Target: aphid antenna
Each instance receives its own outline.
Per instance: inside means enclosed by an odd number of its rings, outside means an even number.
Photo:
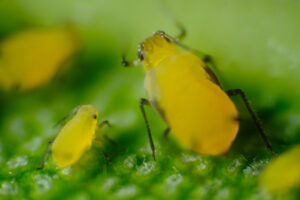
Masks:
[[[63,126],[65,121],[69,118],[75,114],[76,114],[76,113],[80,107],[81,106],[78,106],[76,107],[69,113],[64,117],[57,122],[53,127],[54,128],[56,128],[58,126]]]
[[[123,55],[122,58],[121,62],[124,67],[134,67],[139,65],[140,64],[140,60],[138,59],[131,61],[129,61],[127,60],[125,55]]]
[[[164,15],[172,21],[176,26],[179,30],[179,34],[175,37],[177,41],[180,41],[184,39],[186,35],[187,32],[185,28],[182,23],[180,23],[178,19],[177,20],[175,16],[174,18],[174,16],[170,11],[165,0],[161,0],[160,2],[160,6]]]

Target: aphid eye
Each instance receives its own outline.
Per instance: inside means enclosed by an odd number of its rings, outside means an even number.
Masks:
[[[93,115],[93,118],[96,119],[97,119],[97,115]]]
[[[139,51],[138,54],[138,56],[141,61],[144,60],[143,52],[141,51]]]

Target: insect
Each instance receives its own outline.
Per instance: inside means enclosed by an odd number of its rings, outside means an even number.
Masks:
[[[109,125],[109,121],[105,120],[98,125],[98,111],[96,107],[92,105],[82,105],[77,107],[69,114],[64,118],[60,121],[64,121],[73,115],[72,119],[71,119],[65,124],[63,126],[57,135],[54,140],[49,141],[47,149],[42,161],[41,167],[37,169],[43,169],[47,156],[50,150],[53,159],[57,165],[61,168],[67,167],[72,165],[78,161],[84,152],[88,151],[91,147],[93,141],[100,141],[96,138],[95,134],[96,130],[101,128],[105,125]],[[104,138],[112,142],[105,134]],[[107,158],[107,155],[103,149],[104,156]]]
[[[217,77],[213,71],[209,66],[213,64],[211,57],[201,52],[192,49],[180,43],[178,39],[174,38],[162,31],[157,31],[153,36],[148,38],[143,42],[139,44],[138,53],[138,60],[132,62],[126,61],[123,56],[122,63],[125,66],[135,66],[142,62],[145,72],[144,88],[145,87],[148,99],[140,98],[140,108],[142,112],[147,129],[148,135],[152,150],[153,158],[155,161],[155,147],[152,139],[151,132],[144,108],[145,105],[151,105],[166,123],[167,127],[164,133],[167,135],[171,129],[175,137],[184,147],[200,154],[211,155],[218,155],[226,153],[229,149],[237,134],[239,127],[239,119],[238,112],[233,102],[229,97],[236,95],[241,96],[256,125],[265,144],[270,151],[272,151],[271,146],[262,128],[261,124],[249,103],[244,93],[241,89],[236,89],[225,91],[223,90]],[[181,35],[177,38],[182,38],[186,31],[182,30]],[[180,51],[178,47],[184,49]]]
[[[260,178],[260,184],[266,188],[269,192],[274,193],[278,193],[285,192],[292,188],[299,187],[300,185],[300,145],[297,145],[273,160],[267,166],[263,171]]]
[[[30,90],[48,82],[54,77],[78,50],[79,48],[79,41],[74,31],[69,27],[53,27],[51,28],[35,28],[22,31],[12,35],[1,41],[0,46],[0,88],[4,90],[13,90],[17,89],[21,91]]]

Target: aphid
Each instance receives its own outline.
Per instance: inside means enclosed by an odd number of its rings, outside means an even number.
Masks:
[[[77,52],[79,48],[79,41],[74,31],[69,27],[56,27],[54,28],[39,28],[29,29],[12,35],[1,41],[0,46],[0,89],[9,90],[17,89],[22,91],[35,88],[50,81],[62,68],[66,62],[70,60],[71,56]]]
[[[263,171],[260,178],[260,184],[266,188],[270,193],[278,193],[285,192],[293,188],[300,187],[300,145],[298,145],[271,161]]]
[[[61,129],[57,135],[54,140],[49,141],[48,146],[41,165],[38,169],[42,169],[44,167],[44,163],[47,157],[47,154],[51,151],[52,158],[59,167],[62,168],[72,165],[79,160],[83,153],[90,149],[93,141],[99,141],[95,135],[96,130],[103,127],[105,125],[109,125],[109,122],[106,120],[101,123],[97,126],[98,118],[98,111],[96,107],[92,105],[83,105],[77,107],[69,114],[61,121],[63,121],[72,115],[74,115]],[[111,142],[105,134],[103,138],[107,139]],[[107,158],[107,155],[103,149],[104,154]]]
[[[155,159],[155,148],[153,143],[150,129],[143,105],[151,105],[167,124],[166,136],[171,129],[181,145],[200,154],[211,155],[218,155],[226,153],[229,149],[237,134],[239,127],[239,118],[237,109],[229,96],[240,95],[252,117],[268,149],[272,151],[271,146],[268,141],[257,117],[250,105],[244,93],[241,89],[236,89],[225,91],[222,88],[217,77],[209,66],[212,62],[211,57],[205,54],[191,49],[182,44],[176,39],[168,35],[162,31],[158,31],[139,45],[138,52],[138,60],[133,62],[127,62],[123,56],[122,64],[125,66],[133,66],[142,62],[146,74],[144,85],[148,99],[140,99],[140,106],[146,125],[154,159]],[[182,47],[184,51],[179,51],[177,46]],[[182,31],[183,35],[186,32]]]

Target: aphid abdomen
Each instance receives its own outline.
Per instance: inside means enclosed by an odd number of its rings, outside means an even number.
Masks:
[[[72,118],[62,129],[54,141],[51,149],[53,158],[58,166],[65,167],[73,164],[78,161],[84,152],[90,149],[92,141],[94,137],[95,129],[94,124],[91,120],[94,120],[92,115],[88,116],[90,120],[86,120],[86,118],[78,114]]]
[[[150,69],[147,73],[145,79],[144,84],[149,102],[151,103],[151,105],[159,115],[163,118],[165,122],[167,122],[165,116],[163,109],[160,104],[161,100],[161,90],[156,79],[155,69]]]
[[[263,171],[260,178],[260,184],[266,188],[269,192],[273,194],[286,192],[293,188],[299,187],[300,185],[300,145],[296,145],[296,146],[284,153],[280,155],[270,162]]]
[[[76,157],[75,159],[74,152],[66,152],[52,151],[52,157],[57,165],[61,168],[66,167],[71,165],[78,160],[77,159]]]
[[[180,143],[187,148],[202,154],[213,155],[217,155],[225,153],[230,147],[232,142],[235,138],[238,131],[239,124],[237,120],[238,113],[233,103],[223,90],[211,80],[204,70],[202,66],[193,60],[186,59],[185,55],[178,55],[154,68],[156,77],[152,78],[152,85],[158,85],[160,92],[159,101],[159,105],[162,109],[169,124],[171,129]]]
[[[58,144],[60,145],[53,146],[52,151],[52,157],[56,163],[59,167],[64,167],[69,166],[73,164],[79,160],[83,153],[90,149],[91,145],[83,145],[85,144],[84,140],[83,143],[73,143],[73,148],[70,148],[70,145],[66,144],[66,146],[62,145]]]

